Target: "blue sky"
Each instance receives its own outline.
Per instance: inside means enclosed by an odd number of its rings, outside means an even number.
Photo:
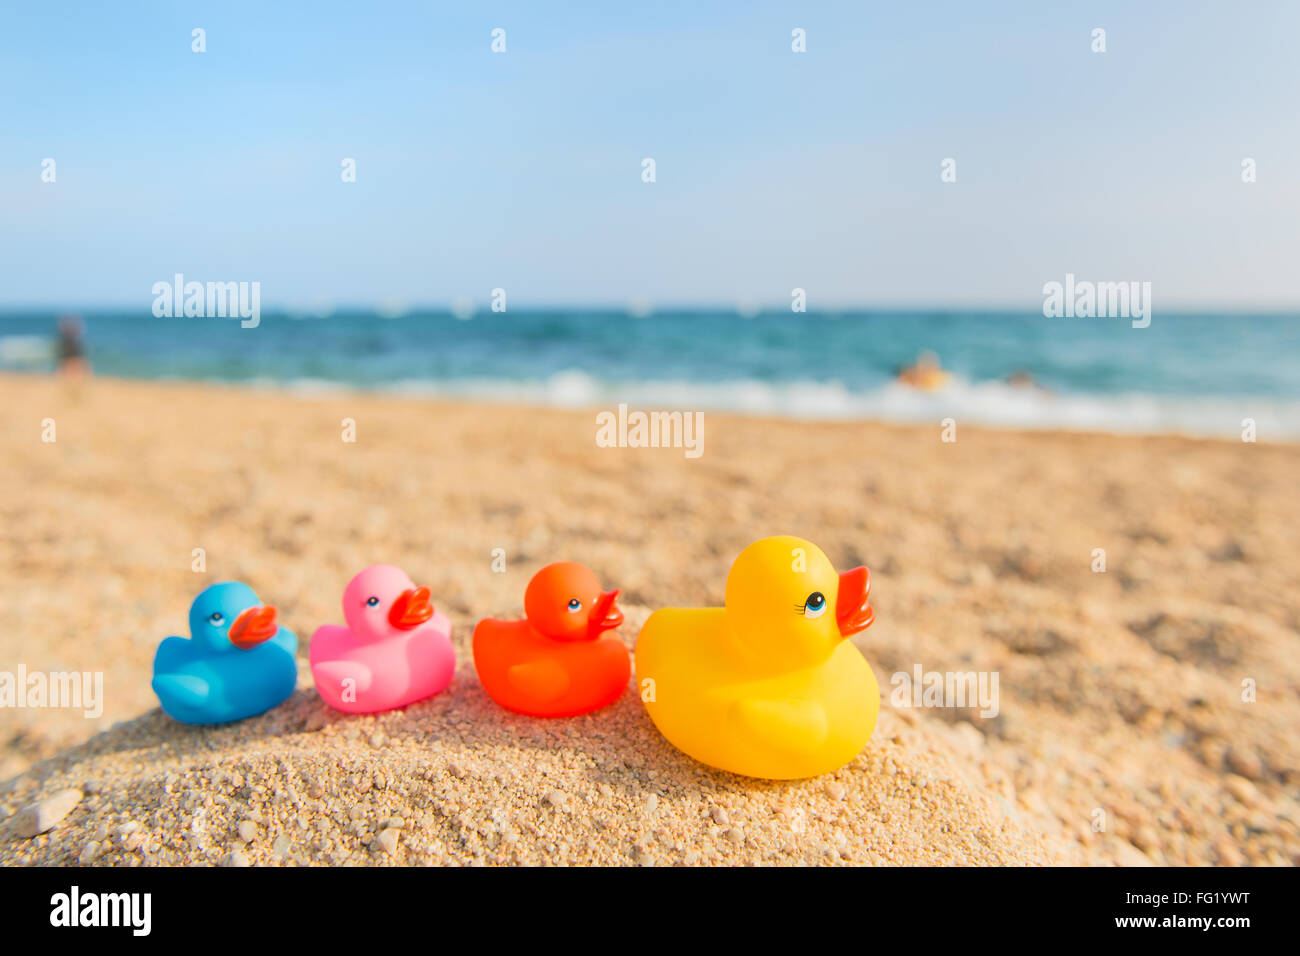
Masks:
[[[792,287],[806,288],[810,305],[1040,306],[1042,285],[1072,272],[1084,279],[1151,281],[1157,307],[1300,307],[1300,70],[1292,47],[1300,31],[1300,3],[1283,3],[739,3],[543,4],[325,3],[87,4],[81,12],[11,2],[0,15],[0,305],[150,305],[152,284],[182,271],[188,279],[261,281],[264,305],[486,302],[492,288],[505,287],[511,304],[788,303]],[[1242,158],[1257,160],[1258,183],[1241,183]],[[790,52],[792,28],[807,30],[807,53]],[[1107,29],[1107,53],[1090,51],[1092,28]],[[507,53],[490,52],[492,28],[506,29]],[[357,183],[340,181],[342,158],[356,158]],[[957,160],[957,183],[939,181],[943,158]],[[191,53],[192,28],[206,29],[207,53]],[[40,182],[43,158],[56,159],[57,182]],[[642,158],[656,159],[657,182],[641,182]]]

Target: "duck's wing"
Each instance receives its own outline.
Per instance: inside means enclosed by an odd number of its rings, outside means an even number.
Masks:
[[[206,706],[210,697],[211,687],[208,682],[196,676],[184,674],[162,674],[154,677],[151,684],[160,701],[170,706],[166,709],[200,710]]]
[[[506,679],[510,687],[527,701],[545,704],[558,699],[569,689],[570,679],[566,671],[556,662],[547,658],[537,660],[508,667],[506,674]]]
[[[811,743],[820,744],[828,735],[829,725],[825,709],[814,701],[803,699],[780,699],[742,698],[732,705],[731,716],[741,732],[762,741],[765,745],[785,751],[798,753],[806,751]]]
[[[373,681],[373,673],[370,668],[359,662],[347,660],[317,661],[311,665],[313,680],[318,689],[328,688],[336,698],[344,691],[346,681],[352,681],[351,688],[358,692],[363,692],[369,689]]]

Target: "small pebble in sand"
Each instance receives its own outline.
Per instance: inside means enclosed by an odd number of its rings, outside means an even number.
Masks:
[[[1117,840],[1114,846],[1116,858],[1119,865],[1127,867],[1148,867],[1154,865],[1152,860],[1133,845],[1123,840]]]
[[[127,821],[117,827],[115,831],[119,841],[124,843],[129,836],[140,828],[140,824],[135,821]]]
[[[720,826],[727,826],[730,822],[726,809],[715,804],[711,809],[710,814],[714,823]]]
[[[984,735],[971,723],[962,721],[952,728],[954,741],[968,753],[977,754],[983,749],[985,742]]]
[[[1221,838],[1215,842],[1214,847],[1217,857],[1217,862],[1225,866],[1240,866],[1244,861],[1242,854],[1232,842],[1225,838]]]
[[[395,854],[398,848],[400,831],[398,829],[390,827],[382,831],[378,836],[375,841],[379,848],[384,852],[390,855]]]
[[[100,852],[100,844],[95,841],[90,841],[84,845],[78,858],[79,865],[87,865],[93,862]]]
[[[566,798],[564,794],[556,790],[549,790],[545,798],[548,804],[557,809],[561,808],[564,805]]]
[[[26,838],[34,837],[55,827],[76,807],[83,797],[82,791],[74,789],[64,789],[22,809],[14,817],[13,826],[19,837]]]
[[[1225,777],[1224,786],[1235,799],[1244,806],[1251,807],[1255,805],[1259,798],[1259,793],[1256,787],[1248,780],[1240,776],[1230,774]]]
[[[730,842],[739,844],[744,841],[745,837],[743,830],[737,827],[731,827],[724,832],[724,837]]]
[[[846,793],[846,788],[840,783],[836,781],[828,781],[825,788],[827,794],[832,800],[839,801],[844,800]]]
[[[258,835],[258,829],[256,824],[249,820],[245,820],[238,825],[238,837],[246,843],[250,843],[257,839]]]
[[[1159,849],[1160,845],[1159,837],[1154,828],[1149,826],[1142,826],[1137,829],[1132,838],[1132,842],[1145,853],[1149,854]]]
[[[244,853],[238,850],[232,850],[221,860],[221,865],[225,867],[235,867],[239,868],[246,867],[250,865],[248,858]]]
[[[1254,752],[1239,746],[1233,746],[1227,753],[1226,760],[1229,767],[1237,774],[1250,780],[1260,780],[1263,775],[1263,766],[1261,760]]]
[[[272,851],[278,857],[282,858],[288,855],[292,845],[290,838],[284,834],[279,834],[272,843]]]

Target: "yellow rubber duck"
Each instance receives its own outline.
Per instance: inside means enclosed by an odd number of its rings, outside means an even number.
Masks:
[[[875,618],[869,600],[869,569],[861,567],[839,574],[818,546],[795,536],[774,536],[753,543],[736,558],[727,577],[724,608],[668,608],[654,612],[641,629],[634,652],[637,684],[653,722],[674,747],[710,766],[748,776],[769,779],[799,779],[834,771],[857,756],[872,734],[879,711],[879,687],[869,664],[846,638],[867,628]]]

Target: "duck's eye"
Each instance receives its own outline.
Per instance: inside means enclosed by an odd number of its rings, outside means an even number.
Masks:
[[[576,598],[572,598],[567,605],[568,610],[570,613],[574,613],[581,609],[582,604],[580,600]]]
[[[366,605],[370,607],[374,607],[379,604],[379,600],[377,596],[371,596],[365,601]]]
[[[215,612],[210,615],[209,620],[212,625],[217,626],[221,625],[224,621],[224,615],[219,612]]]
[[[826,609],[826,600],[824,596],[821,592],[812,592],[805,601],[804,610],[804,615],[811,619],[818,618],[823,615]]]

